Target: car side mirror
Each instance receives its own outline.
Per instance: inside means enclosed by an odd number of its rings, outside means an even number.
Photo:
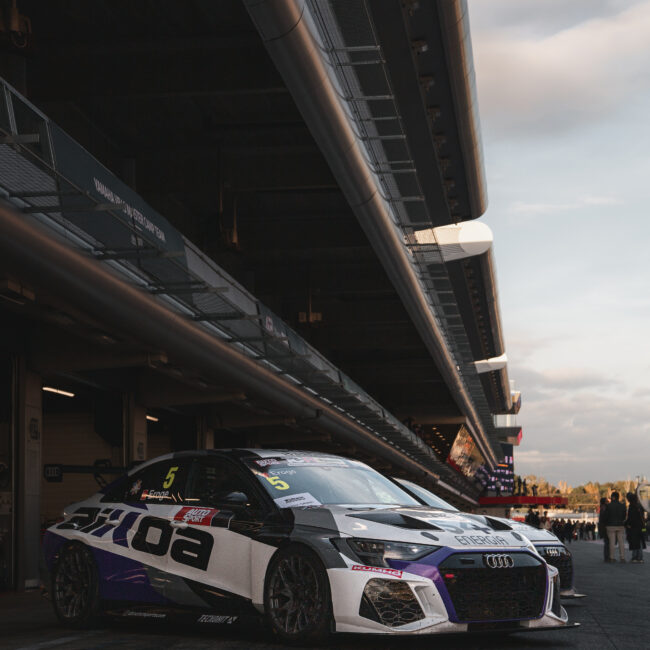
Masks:
[[[250,498],[246,493],[239,491],[236,491],[225,494],[222,498],[219,499],[219,506],[234,508],[243,508],[250,504]]]

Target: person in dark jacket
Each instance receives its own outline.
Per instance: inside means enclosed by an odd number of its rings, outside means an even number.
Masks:
[[[629,492],[626,496],[629,505],[625,525],[627,533],[629,548],[632,552],[632,557],[631,562],[636,563],[640,563],[644,562],[642,552],[642,531],[644,523],[644,514],[638,501],[636,494]]]
[[[605,496],[600,499],[600,508],[598,524],[598,533],[600,538],[603,539],[604,545],[604,554],[603,558],[605,562],[609,562],[609,539],[607,532],[605,521],[605,515],[608,504],[608,500]]]
[[[619,550],[620,562],[625,562],[624,536],[626,516],[627,514],[625,505],[619,501],[619,493],[615,491],[611,493],[610,502],[605,513],[605,523],[609,540],[610,549],[609,550],[609,562],[615,562],[614,555],[617,541],[619,545]]]

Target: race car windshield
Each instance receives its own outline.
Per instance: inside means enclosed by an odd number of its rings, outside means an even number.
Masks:
[[[297,457],[286,459],[255,459],[248,462],[249,466],[279,508],[340,504],[361,505],[420,505],[417,501],[379,473],[360,463],[337,458]]]
[[[417,497],[421,499],[425,504],[431,507],[454,511],[458,511],[458,509],[441,498],[424,488],[408,480],[396,478],[396,480]]]

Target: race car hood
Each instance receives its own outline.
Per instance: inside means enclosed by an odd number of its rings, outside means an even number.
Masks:
[[[531,542],[536,543],[542,542],[547,543],[561,543],[559,539],[551,532],[544,529],[538,529],[532,526],[512,521],[510,524],[512,529],[527,537]]]
[[[490,521],[495,522],[504,526],[525,536],[529,540],[534,543],[550,543],[561,544],[560,540],[551,532],[544,529],[539,529],[522,522],[500,517],[481,515],[470,515],[474,519],[483,521],[490,526]]]
[[[408,542],[458,548],[465,548],[473,546],[500,547],[518,547],[527,548],[529,544],[528,540],[520,534],[507,530],[495,530],[457,512],[446,511],[425,507],[390,507],[380,506],[374,507],[329,505],[312,508],[297,508],[293,509],[296,524],[317,527],[335,527],[342,536],[348,535],[360,538]]]

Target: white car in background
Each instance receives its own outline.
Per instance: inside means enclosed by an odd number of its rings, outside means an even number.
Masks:
[[[503,526],[524,536],[534,545],[537,551],[549,565],[556,567],[559,573],[560,587],[560,594],[562,598],[578,598],[584,596],[577,593],[574,584],[574,575],[572,555],[566,546],[551,532],[543,529],[539,529],[524,523],[509,519],[485,515],[465,514],[468,516],[477,519],[488,525],[498,527]],[[422,503],[431,506],[454,512],[460,512],[455,507],[422,486],[404,479],[394,478],[397,483]]]

